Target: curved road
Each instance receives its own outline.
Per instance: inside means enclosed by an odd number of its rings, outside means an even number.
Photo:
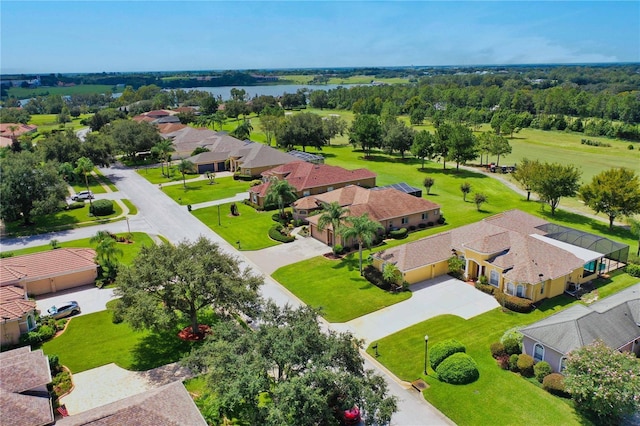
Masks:
[[[121,166],[99,169],[106,176],[118,187],[119,193],[110,194],[109,198],[118,197],[128,199],[138,208],[139,213],[129,219],[130,230],[165,236],[169,241],[176,243],[184,240],[193,241],[203,236],[219,244],[222,249],[238,258],[240,263],[258,273],[262,271],[246,256],[237,250],[188,212],[186,206],[180,206],[167,196],[157,187],[138,175],[135,170]],[[399,381],[362,350],[366,368],[374,369],[385,378],[389,386],[390,393],[398,398],[399,410],[393,417],[391,425],[449,425],[453,423],[425,400],[420,393],[414,390],[406,383]],[[99,228],[115,232],[127,232],[127,225],[125,221],[21,238],[2,240],[2,250],[6,251],[46,244],[53,239],[64,241],[92,237]],[[279,305],[301,306],[302,302],[270,277],[265,275],[265,283],[261,289],[262,297],[273,299]]]

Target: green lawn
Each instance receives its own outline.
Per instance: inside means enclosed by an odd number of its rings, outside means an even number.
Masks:
[[[230,204],[222,204],[218,210],[218,206],[214,206],[195,210],[191,213],[230,244],[237,247],[237,241],[240,241],[241,250],[258,250],[277,245],[282,243],[270,239],[268,235],[268,231],[275,223],[271,217],[274,212],[263,212],[257,211],[253,208],[242,203],[236,203],[240,216],[232,216],[230,213]],[[218,211],[220,212],[220,225],[218,225]]]
[[[133,232],[133,244],[128,244],[118,243],[117,246],[123,253],[119,263],[126,265],[131,264],[133,260],[143,246],[148,246],[154,244],[154,243],[150,236],[144,233],[138,232]],[[95,245],[90,243],[89,238],[88,238],[64,242],[60,242],[58,246],[65,248],[95,248]],[[13,255],[15,256],[51,250],[51,246],[47,244],[44,245],[17,250],[12,251]],[[125,233],[119,233],[118,236],[124,236]]]
[[[162,190],[172,199],[182,205],[195,204],[214,200],[218,200],[232,197],[241,192],[246,192],[249,188],[249,183],[241,180],[235,180],[231,177],[215,178],[215,184],[210,184],[208,180],[203,180],[187,182],[186,188],[180,184],[163,186]]]
[[[142,168],[137,170],[138,174],[139,174],[153,184],[161,184],[169,182],[175,182],[183,180],[182,175],[175,166],[170,166],[169,170],[169,177],[166,177],[166,169],[164,175],[162,167],[156,167]],[[199,174],[186,174],[186,178],[187,180],[199,177]]]
[[[52,214],[34,217],[32,220],[35,224],[26,228],[23,224],[23,221],[9,222],[5,224],[5,236],[10,237],[40,234],[49,232],[94,225],[104,223],[109,223],[122,214],[122,209],[117,203],[113,203],[114,213],[110,215],[97,217],[93,216],[89,216],[89,202],[85,202],[85,208],[70,210],[65,210]]]
[[[375,286],[359,275],[358,264],[358,253],[354,252],[341,260],[330,260],[323,257],[318,257],[299,263],[280,268],[271,276],[275,279],[308,305],[320,309],[323,317],[330,322],[345,322],[369,313],[405,300],[411,297],[411,292],[388,293]]]
[[[100,180],[95,176],[91,174],[88,174],[87,177],[89,188],[94,194],[106,193],[106,191],[103,187]],[[75,182],[71,185],[75,193],[88,189],[84,182],[84,177],[80,176],[78,181]]]
[[[490,344],[498,340],[505,331],[512,327],[528,325],[579,302],[567,296],[559,296],[541,304],[540,308],[529,314],[505,313],[499,308],[467,320],[451,315],[439,316],[412,326],[378,341],[378,360],[402,380],[411,381],[422,376],[430,386],[424,393],[425,398],[455,422],[462,425],[507,424],[589,424],[574,411],[570,401],[552,396],[536,385],[511,372],[502,370],[498,367],[489,350]],[[423,376],[424,356],[424,335],[429,335],[429,345],[454,337],[465,345],[468,353],[479,364],[480,376],[479,381],[466,385],[451,385],[439,382],[435,377],[435,373],[429,368],[429,376]],[[596,282],[601,298],[635,284],[638,280],[618,271],[610,280],[600,280]],[[366,351],[375,357],[375,350],[370,346]]]
[[[110,188],[112,192],[117,192],[118,190],[116,186],[105,176],[96,168],[95,170],[94,168],[94,173],[97,175],[98,179],[102,181],[102,183],[106,185]]]
[[[36,114],[31,116],[28,124],[37,126],[38,128],[37,132],[33,135],[34,141],[36,141],[43,137],[44,133],[52,131],[64,130],[68,129],[75,130],[85,127],[81,122],[84,118],[92,117],[92,114],[83,114],[76,118],[72,118],[70,122],[65,123],[63,127],[57,121],[57,114]]]
[[[125,322],[118,324],[112,323],[112,311],[107,310],[72,318],[65,332],[61,335],[43,344],[42,349],[47,355],[58,355],[60,363],[68,367],[73,374],[111,363],[114,363],[123,368],[129,370],[143,371],[177,361],[190,352],[192,344],[178,339],[177,332],[159,334],[146,331],[135,331]]]
[[[138,212],[137,208],[130,200],[126,199],[122,199],[121,201],[126,205],[129,210],[128,216],[129,215],[136,215]]]

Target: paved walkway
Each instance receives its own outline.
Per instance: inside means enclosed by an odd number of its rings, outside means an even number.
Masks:
[[[76,414],[132,396],[170,383],[178,380],[182,381],[193,376],[189,370],[174,363],[151,370],[140,372],[126,370],[113,363],[79,373],[73,374],[73,380],[74,388],[70,393],[60,399],[60,403],[65,405],[70,415]]]

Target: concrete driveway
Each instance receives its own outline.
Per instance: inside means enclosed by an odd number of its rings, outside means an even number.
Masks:
[[[41,313],[45,313],[48,308],[52,306],[58,306],[67,301],[77,301],[80,306],[82,315],[105,310],[107,301],[114,299],[114,289],[99,289],[92,284],[63,291],[36,297],[36,304]]]
[[[365,340],[365,345],[415,324],[439,315],[448,314],[456,315],[467,319],[493,309],[500,306],[494,297],[480,291],[466,283],[446,275],[437,278],[412,285],[411,289],[413,293],[411,298],[404,301],[342,324],[333,324],[333,328],[337,328],[350,331],[356,336]]]
[[[319,241],[311,237],[302,237],[298,236],[294,242],[279,245],[260,250],[252,251],[246,251],[241,253],[256,265],[263,274],[270,275],[281,267],[318,256],[331,252],[331,248]]]

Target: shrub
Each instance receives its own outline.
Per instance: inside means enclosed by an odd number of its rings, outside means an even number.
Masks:
[[[523,340],[523,336],[520,332],[518,327],[513,327],[504,332],[500,339],[500,342],[504,344],[506,340],[511,338],[516,340],[517,341],[519,345],[521,345]]]
[[[292,213],[290,212],[285,212],[285,216],[281,217],[279,212],[272,215],[272,220],[279,223],[283,225],[283,226],[288,224],[293,218],[292,217]]]
[[[410,233],[411,232],[416,230],[416,226],[414,225],[410,225],[408,229]]]
[[[12,252],[3,252],[1,253],[0,254],[0,258],[9,258],[14,256],[14,253]]]
[[[418,226],[419,229],[425,229],[427,226],[428,225],[424,223],[420,223]]]
[[[631,264],[630,262],[625,268],[625,272],[634,277],[640,277],[640,265],[636,264]]]
[[[497,301],[503,306],[507,309],[514,311],[514,312],[527,313],[531,312],[534,308],[533,301],[523,298],[506,294],[502,292],[496,292],[494,295]]]
[[[85,203],[82,201],[80,202],[74,202],[70,204],[65,207],[66,210],[71,210],[83,208],[85,207]]]
[[[113,202],[110,200],[105,199],[101,199],[93,202],[90,211],[94,216],[106,216],[114,213]]]
[[[389,232],[389,236],[392,238],[397,239],[402,239],[406,237],[408,232],[406,228],[401,228],[397,230],[393,230]]]
[[[372,265],[369,265],[364,268],[363,273],[364,278],[376,286],[386,291],[391,291],[391,284],[384,280],[382,272],[380,271]]]
[[[517,354],[511,354],[509,358],[509,370],[515,372],[519,371],[518,370],[517,362],[518,360],[519,355]]]
[[[268,233],[270,238],[280,242],[287,243],[291,242],[295,240],[295,237],[290,235],[286,235],[281,232],[285,228],[280,224],[276,224],[270,228]]]
[[[440,363],[441,363],[447,358],[455,353],[463,352],[467,351],[464,345],[458,341],[454,339],[449,339],[436,343],[429,351],[429,359],[432,369],[436,370]]]
[[[430,227],[434,226],[434,222],[430,221],[428,222],[427,222],[426,226],[429,227]]]
[[[540,361],[534,365],[534,375],[539,382],[542,383],[544,378],[545,377],[553,372],[548,362],[544,361]]]
[[[533,377],[534,373],[534,362],[533,358],[529,355],[525,354],[518,355],[517,365],[518,369],[523,376],[528,377]]]
[[[259,185],[263,183],[261,180],[257,179],[258,180],[252,180],[249,185],[251,186],[249,187],[253,187]]]
[[[59,362],[59,357],[56,355],[48,355],[48,360],[51,373],[54,376],[59,372],[61,371],[61,366]]]
[[[439,364],[436,370],[439,380],[452,384],[467,384],[476,381],[479,377],[478,367],[473,358],[465,353],[455,353],[444,360]]]
[[[505,354],[497,358],[497,362],[501,369],[505,370],[509,370],[510,366],[510,358],[509,356]]]
[[[484,284],[480,282],[476,282],[475,284],[475,288],[485,293],[492,295],[494,295],[496,288],[490,285]]]
[[[552,373],[543,378],[542,385],[543,389],[552,394],[563,397],[567,397],[570,395],[565,391],[564,380],[564,376],[559,373]]]
[[[632,150],[634,149],[634,145],[633,144],[629,144],[628,146],[628,150]]]
[[[505,351],[508,355],[519,354],[522,352],[521,347],[521,343],[516,339],[512,337],[510,337],[501,342],[503,344]]]
[[[504,355],[506,355],[506,352],[503,344],[499,342],[495,342],[491,344],[490,349],[493,357],[497,359],[498,358]]]
[[[441,216],[437,221],[437,223],[441,225],[445,224],[446,220],[444,217],[445,216]]]
[[[342,254],[344,250],[343,246],[339,244],[335,244],[333,247],[333,252],[335,256]]]

